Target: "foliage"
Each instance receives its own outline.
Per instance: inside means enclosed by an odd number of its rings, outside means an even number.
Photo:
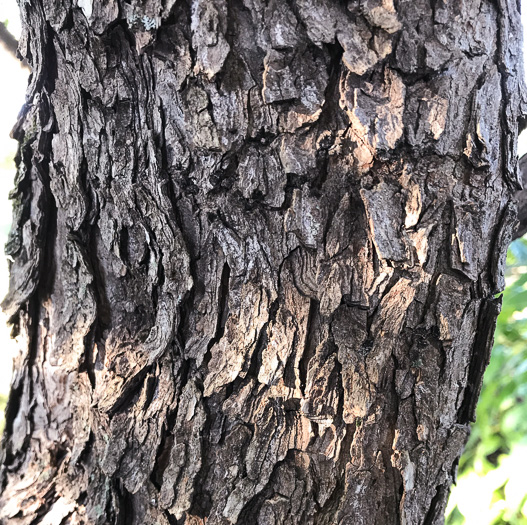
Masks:
[[[452,493],[447,510],[447,525],[527,525],[527,491],[524,480],[524,473],[527,469],[527,249],[527,240],[523,238],[513,242],[508,252],[507,286],[503,296],[503,307],[498,320],[494,346],[490,364],[485,374],[483,387],[477,410],[477,421],[473,426],[471,436],[459,465],[458,482]]]

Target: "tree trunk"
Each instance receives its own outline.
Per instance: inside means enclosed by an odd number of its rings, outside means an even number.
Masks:
[[[20,143],[14,203],[14,223],[7,250],[12,259],[10,292],[4,302],[20,341],[4,434],[2,518],[6,524],[369,525],[439,525],[460,455],[468,435],[500,305],[506,249],[515,223],[514,193],[518,188],[516,144],[521,98],[521,35],[518,2],[507,0],[366,0],[345,2],[330,0],[76,0],[19,0],[26,30],[19,46],[33,68],[27,103],[13,133]]]

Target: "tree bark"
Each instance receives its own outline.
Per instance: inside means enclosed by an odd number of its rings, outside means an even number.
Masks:
[[[516,143],[522,100],[521,30],[518,2],[507,0],[365,0],[353,2],[322,0],[104,0],[34,0],[20,3],[25,29],[19,47],[33,69],[25,108],[13,132],[19,141],[13,227],[6,252],[12,257],[10,291],[4,303],[20,342],[3,438],[2,503],[0,515],[8,524],[397,525],[440,524],[474,411],[500,305],[506,249],[515,226],[514,194],[519,188]]]

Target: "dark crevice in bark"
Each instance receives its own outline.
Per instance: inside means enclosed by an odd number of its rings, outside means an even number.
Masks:
[[[302,392],[305,392],[309,362],[315,354],[317,344],[314,339],[316,333],[319,314],[320,303],[314,299],[310,299],[310,304],[307,324],[305,345],[302,353],[302,357],[299,364],[299,371],[300,387]]]
[[[277,298],[271,304],[269,308],[269,317],[267,322],[262,327],[258,335],[258,338],[247,364],[243,371],[246,372],[246,380],[240,376],[233,381],[232,385],[232,390],[235,392],[239,391],[246,381],[258,377],[258,372],[262,363],[262,351],[269,344],[268,330],[276,321],[276,316],[280,305],[279,302],[279,298]]]
[[[498,248],[505,242],[508,246],[514,237],[514,232],[517,226],[518,209],[513,199],[508,202],[499,218],[499,222],[495,229],[495,234],[489,251],[488,266],[490,269],[490,277],[493,286],[492,293],[496,294],[502,292],[505,286],[505,267],[506,259]]]
[[[91,429],[88,439],[84,445],[84,447],[82,451],[77,459],[76,463],[79,465],[83,465],[88,462],[90,458],[94,451],[95,439],[95,434]],[[87,499],[87,491],[82,491],[79,497],[82,504],[85,504]]]
[[[5,477],[5,469],[16,468],[15,462],[16,458],[10,449],[10,443],[9,436],[13,436],[13,423],[21,407],[22,398],[24,387],[24,381],[28,381],[28,376],[25,376],[24,380],[15,388],[12,387],[9,393],[9,396],[4,415],[5,421],[5,425],[2,440],[3,464],[2,472],[1,473],[2,477],[1,481],[3,490],[7,481]]]
[[[230,154],[224,155],[219,163],[219,167],[214,172],[210,178],[210,181],[213,187],[210,191],[210,195],[218,195],[222,193],[229,193],[233,188],[237,174],[238,164],[238,152]],[[255,204],[248,200],[244,199],[244,200],[249,211]],[[208,109],[209,113],[212,113],[212,108]]]
[[[113,488],[118,498],[119,502],[117,521],[115,521],[115,525],[127,525],[134,522],[134,514],[133,495],[127,491],[122,482],[118,480],[113,480],[112,483]],[[111,517],[111,506],[107,515]]]
[[[163,290],[163,286],[165,282],[165,268],[163,262],[163,257],[159,257],[157,264],[157,281],[156,285],[152,288],[152,302],[153,310],[157,313],[159,306],[159,300],[160,290]],[[155,237],[155,233],[151,232],[153,236],[155,244],[157,244]]]
[[[169,524],[170,525],[185,525],[184,521],[186,519],[178,520],[167,510],[163,511],[163,515],[167,520]]]
[[[96,343],[97,324],[94,324],[90,329],[88,334],[84,338],[84,358],[79,369],[79,372],[86,371],[92,388],[95,388],[95,369],[94,350]]]
[[[165,430],[159,446],[158,448],[153,470],[150,476],[150,480],[158,490],[160,490],[163,482],[163,475],[170,459],[170,454],[175,438],[173,435]],[[165,428],[171,429],[174,426],[167,424]]]
[[[216,403],[214,396],[210,398],[203,398],[203,406],[206,416],[206,420],[201,432],[201,467],[195,478],[194,489],[192,496],[191,505],[189,512],[205,519],[210,513],[213,503],[211,495],[205,489],[209,473],[213,465],[211,460],[209,459],[212,455],[211,444],[211,431],[215,409],[219,403]]]
[[[384,289],[381,297],[379,297],[378,302],[374,308],[370,308],[367,318],[367,332],[369,336],[368,339],[376,337],[372,330],[372,326],[374,322],[378,316],[381,308],[382,299],[387,296],[390,291],[397,283],[401,277],[401,272],[398,268],[394,268],[393,272],[389,278],[387,283]],[[374,249],[374,255],[376,252],[374,247]]]
[[[436,487],[436,492],[430,504],[428,512],[424,518],[423,525],[434,525],[437,523],[438,513],[438,509],[442,501],[445,497],[445,487],[442,485]]]
[[[220,280],[219,302],[218,319],[215,338],[218,342],[223,336],[229,312],[228,304],[229,296],[229,289],[231,268],[228,263],[224,263]]]
[[[99,352],[104,352],[104,335],[111,326],[111,306],[108,298],[106,294],[107,286],[105,281],[103,272],[100,266],[98,244],[101,240],[101,233],[98,226],[94,224],[89,235],[89,243],[86,250],[87,262],[91,270],[93,277],[93,291],[96,307],[95,339]],[[105,357],[101,354],[102,361]],[[100,358],[95,361],[100,361]]]
[[[108,416],[110,419],[116,414],[120,412],[125,412],[139,399],[144,383],[145,378],[151,373],[153,364],[143,369],[127,381],[122,390],[119,396],[107,411]]]
[[[104,42],[110,44],[111,47],[121,47],[121,38],[122,36],[128,45],[130,50],[136,50],[136,40],[133,32],[129,26],[127,20],[124,18],[117,18],[110,23],[104,32],[102,37]]]
[[[49,508],[58,500],[58,496],[56,495],[55,488],[52,483],[43,496],[43,500],[44,504],[40,506],[36,514],[34,519],[31,524],[32,525],[34,524],[37,525],[41,522]]]
[[[330,122],[336,121],[336,113],[342,111],[335,102],[339,97],[339,80],[342,73],[342,63],[343,49],[340,45],[337,40],[335,44],[326,46],[329,50],[330,62],[328,69],[329,79],[328,84],[324,93],[324,103],[321,109],[321,112],[316,124],[323,129],[330,127]],[[319,192],[323,187],[328,175],[329,150],[334,143],[335,138],[333,135],[319,145],[316,156],[317,174],[313,180],[312,189]]]
[[[219,285],[218,296],[218,311],[215,334],[213,338],[209,342],[207,346],[207,353],[204,359],[205,366],[210,360],[211,356],[210,351],[212,347],[220,341],[224,334],[225,325],[228,317],[228,302],[229,294],[230,272],[230,266],[226,261],[223,266],[222,272]]]
[[[292,173],[286,173],[287,180],[284,189],[284,200],[282,204],[279,208],[271,208],[272,210],[281,211],[285,211],[290,209],[292,201],[294,189],[301,189],[303,185],[307,182],[307,178],[305,176]]]
[[[459,409],[457,417],[459,423],[465,424],[475,421],[475,414],[477,402],[481,388],[483,375],[490,359],[490,353],[492,348],[495,325],[497,317],[501,308],[501,299],[494,299],[484,299],[479,314],[474,348],[469,367],[469,371],[463,401]]]
[[[154,374],[149,374],[146,378],[146,398],[144,404],[144,411],[146,411],[154,399],[155,392],[158,386],[158,379]]]
[[[92,210],[92,213],[87,216],[79,232],[74,235],[75,241],[83,255],[89,272],[93,279],[91,288],[95,302],[95,320],[84,339],[84,358],[80,365],[79,372],[86,371],[92,388],[95,388],[95,369],[96,363],[95,348],[99,348],[97,344],[101,339],[103,319],[109,314],[98,311],[102,306],[99,286],[99,281],[96,274],[97,263],[96,250],[91,253],[90,247],[95,245],[93,237],[93,225],[96,221],[97,213],[93,211],[98,208],[91,194],[91,187],[88,181],[88,166],[86,156],[83,154],[79,171],[79,178],[83,193],[87,202],[87,210]],[[84,107],[90,95],[81,90],[81,100]],[[82,122],[79,118],[79,125],[82,130]],[[109,306],[106,302],[106,311],[109,312]]]

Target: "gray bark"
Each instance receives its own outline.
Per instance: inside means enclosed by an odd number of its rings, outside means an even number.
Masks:
[[[324,0],[129,0],[36,0],[20,2],[25,29],[20,45],[33,70],[24,111],[13,133],[20,143],[14,201],[14,223],[7,250],[12,259],[10,292],[4,302],[20,341],[3,442],[1,519],[10,524],[358,525],[439,525],[474,411],[500,305],[506,249],[515,226],[514,194],[519,189],[516,146],[521,100],[521,36],[518,3],[511,0],[370,0],[343,2]]]

